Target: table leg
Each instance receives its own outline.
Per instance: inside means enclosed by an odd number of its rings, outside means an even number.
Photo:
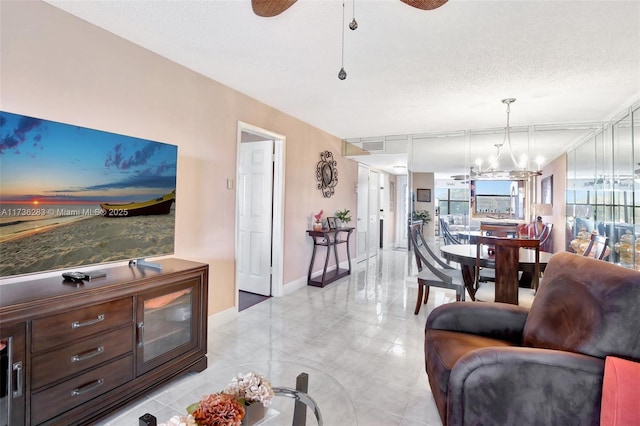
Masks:
[[[348,231],[346,243],[346,248],[348,263],[348,273],[350,276],[351,272],[351,261],[349,244],[349,240],[352,233],[352,230],[351,230],[349,231]]]
[[[464,283],[466,289],[470,296],[473,301],[475,301],[475,266],[461,264],[461,270]]]
[[[313,237],[313,242],[314,240],[313,247],[312,256],[308,272],[308,286],[311,282],[312,271],[315,259],[316,253],[316,248],[317,246],[315,237]]]
[[[336,233],[334,244],[334,254],[336,269],[336,274],[338,274],[339,270],[338,250],[338,243],[337,245],[338,234]]]
[[[302,401],[296,400],[294,409],[293,424],[295,426],[306,426],[306,406]],[[309,377],[307,373],[302,373],[297,376],[296,383],[296,390],[306,393],[308,393],[308,383]]]
[[[282,387],[273,387],[274,394],[278,396],[282,396],[292,398],[296,400],[296,402],[301,402],[312,411],[316,418],[318,425],[321,426],[323,425],[323,421],[321,413],[319,408],[317,404],[313,398],[309,396],[306,392],[299,391],[294,389]],[[297,426],[302,425],[295,422],[295,416],[294,418],[293,426]],[[305,414],[306,417],[306,411]]]
[[[325,262],[323,270],[322,279],[322,286],[326,285],[325,284],[326,275],[331,252],[331,246],[336,244],[331,242],[329,236],[326,236],[327,248]]]

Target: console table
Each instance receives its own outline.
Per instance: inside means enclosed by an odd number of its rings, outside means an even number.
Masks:
[[[89,425],[175,377],[188,372],[201,372],[207,368],[207,345],[208,265],[174,258],[160,260],[162,271],[140,265],[105,267],[107,276],[78,283],[63,281],[62,277],[36,278],[0,286],[0,342],[7,344],[9,362],[3,365],[1,375],[8,385],[6,396],[0,398],[0,413],[9,415],[8,425]],[[0,425],[7,425],[0,417]]]
[[[349,240],[354,228],[352,227],[339,227],[341,228],[330,229],[326,228],[318,231],[311,230],[307,230],[308,235],[313,239],[313,251],[309,267],[308,276],[308,285],[322,287],[351,273],[351,262],[349,246]],[[327,247],[325,261],[322,276],[312,280],[312,271],[316,255],[317,246],[323,246]],[[339,260],[337,247],[341,244],[346,244],[346,249],[348,264],[348,269],[343,269],[339,268]],[[332,249],[334,253],[336,269],[328,272],[327,269]]]

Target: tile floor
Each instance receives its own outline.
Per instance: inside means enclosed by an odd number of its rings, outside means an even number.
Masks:
[[[200,373],[185,375],[137,400],[98,424],[105,426],[138,425],[138,418],[147,412],[155,415],[159,421],[165,421],[175,414],[183,414],[189,398],[197,400],[203,393],[204,384],[213,392],[221,390],[227,383],[218,384],[212,390],[211,375],[221,368],[244,363],[267,361],[289,361],[310,366],[329,375],[341,384],[348,394],[357,418],[357,424],[363,426],[396,426],[441,425],[424,371],[423,330],[427,315],[435,306],[455,300],[455,292],[432,287],[429,300],[416,317],[413,313],[417,292],[414,268],[409,263],[412,259],[406,250],[382,250],[377,258],[353,265],[352,274],[324,288],[306,287],[281,298],[272,298],[239,313],[237,320],[222,326],[210,327],[208,337],[208,369]],[[352,426],[326,416],[325,426]],[[321,406],[322,414],[337,411],[342,407]]]

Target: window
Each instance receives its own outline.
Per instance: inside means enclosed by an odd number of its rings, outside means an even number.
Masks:
[[[471,190],[474,201],[473,213],[485,217],[505,218],[524,219],[524,205],[525,181],[493,180],[478,180],[471,182]]]
[[[435,192],[438,203],[439,215],[446,215],[451,214],[454,215],[468,215],[469,211],[469,191],[465,188],[436,188]]]

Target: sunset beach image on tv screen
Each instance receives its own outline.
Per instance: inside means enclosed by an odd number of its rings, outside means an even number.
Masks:
[[[0,111],[0,277],[4,277],[169,254],[174,252],[177,146]]]

